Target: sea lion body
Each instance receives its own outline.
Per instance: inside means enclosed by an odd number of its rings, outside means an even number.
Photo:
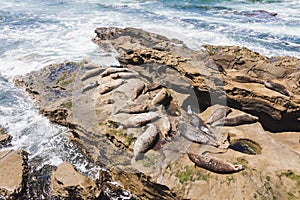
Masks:
[[[267,78],[264,82],[265,87],[269,89],[273,90],[287,96],[291,96],[290,95],[286,87],[283,85],[279,83],[273,82],[271,79]]]
[[[219,108],[214,111],[206,122],[206,124],[211,124],[223,118],[224,118],[232,111],[231,108],[227,107],[222,107],[220,108]]]
[[[155,111],[157,109],[153,106],[148,104],[131,104],[133,105],[129,105],[125,106],[116,112],[115,114],[121,113],[134,114],[143,113],[151,111]]]
[[[134,156],[135,160],[143,159],[142,158],[143,154],[152,147],[153,147],[158,138],[158,133],[157,129],[153,124],[149,124],[147,128],[137,139],[134,144],[133,151],[134,149]]]
[[[98,81],[96,81],[87,85],[83,88],[82,93],[83,93],[87,91],[95,88],[99,86],[99,85]]]
[[[92,63],[85,63],[83,66],[84,69],[91,70],[100,68],[100,66]],[[102,67],[103,71],[104,71],[104,70]]]
[[[123,125],[128,128],[133,127],[137,127],[142,126],[146,124],[159,118],[160,116],[160,114],[156,112],[152,111],[146,113],[136,114],[136,115],[131,117],[123,122]]]
[[[124,83],[126,83],[126,81],[121,79],[116,79],[118,80],[114,80],[109,82],[105,84],[100,87],[99,92],[101,94],[105,94],[113,90],[118,87]]]
[[[205,134],[204,134],[200,131],[196,129],[196,128],[189,124],[183,123],[179,123],[178,128],[179,133],[188,140],[194,142],[201,144],[205,144],[210,145],[216,147],[220,146],[219,142],[214,139],[209,137]]]
[[[102,78],[103,77],[108,76],[112,74],[122,72],[126,72],[131,71],[127,68],[122,68],[114,67],[110,67],[108,68],[100,74]]]
[[[84,81],[90,78],[100,75],[105,69],[103,68],[95,68],[97,69],[93,69],[88,71],[80,78],[82,82],[83,81]]]
[[[258,121],[258,117],[248,114],[241,114],[234,117],[233,117],[222,119],[211,124],[212,127],[221,126],[219,125],[230,126],[237,126],[239,125],[253,123]]]
[[[155,96],[151,102],[152,105],[156,105],[161,104],[167,99],[168,95],[168,91],[164,88],[162,88],[161,91],[158,92]]]
[[[187,118],[191,118],[189,120],[191,125],[198,129],[198,130],[202,132],[208,136],[214,139],[216,139],[214,135],[207,125],[204,122],[197,114],[193,112],[190,106],[190,104],[187,109]]]
[[[134,88],[133,94],[131,98],[132,102],[133,101],[136,99],[142,94],[145,87],[145,84],[144,83],[140,83],[140,85],[139,83],[135,89]]]
[[[190,160],[200,167],[216,173],[226,174],[238,172],[244,169],[242,165],[234,165],[228,162],[206,155],[197,155],[192,153],[188,153],[188,156]]]
[[[161,89],[163,86],[161,84],[157,83],[152,83],[154,84],[150,84],[146,86],[144,90],[144,94],[148,92],[153,91],[159,89]]]
[[[117,73],[112,74],[109,76],[113,79],[120,79],[118,78],[124,79],[128,79],[137,77],[137,74],[130,72],[119,72]]]
[[[158,127],[159,127],[159,131],[160,131],[163,136],[164,134],[164,136],[168,134],[168,133],[171,129],[171,125],[169,120],[168,117],[164,116],[159,120]]]

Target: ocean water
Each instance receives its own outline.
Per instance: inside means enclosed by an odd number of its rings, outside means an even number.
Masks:
[[[202,44],[229,45],[244,46],[268,56],[294,56],[300,58],[300,0],[117,0],[0,0],[0,124],[6,126],[13,137],[12,149],[23,149],[29,152],[30,159],[40,158],[45,163],[57,165],[64,160],[70,161],[83,172],[91,171],[99,169],[86,160],[76,151],[76,147],[64,140],[66,132],[64,128],[50,123],[47,119],[39,115],[38,111],[24,91],[14,87],[12,81],[15,76],[24,74],[41,68],[49,64],[65,61],[77,61],[87,58],[93,62],[103,64],[113,64],[117,62],[112,55],[108,55],[91,42],[91,38],[95,36],[94,31],[96,27],[109,27],[109,26],[142,28],[146,30],[182,40],[191,48],[200,49]],[[258,10],[264,10],[278,15],[273,16]]]

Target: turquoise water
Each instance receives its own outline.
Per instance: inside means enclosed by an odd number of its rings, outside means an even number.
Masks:
[[[275,56],[280,55],[300,57],[300,4],[298,0],[197,0],[119,0],[4,0],[0,0],[0,90],[0,124],[7,126],[10,134],[14,137],[12,148],[19,148],[27,150],[32,158],[40,156],[48,163],[56,165],[68,158],[75,157],[73,162],[84,171],[85,167],[80,163],[85,163],[86,167],[90,168],[88,162],[83,162],[72,146],[61,146],[65,130],[61,127],[50,124],[48,120],[39,115],[37,109],[32,104],[28,96],[22,91],[15,88],[11,82],[15,76],[27,73],[41,68],[48,64],[60,62],[67,60],[78,61],[86,57],[95,63],[112,64],[117,62],[112,55],[108,55],[91,42],[91,38],[95,36],[94,31],[95,27],[112,26],[141,28],[170,37],[174,37],[185,41],[191,48],[200,49],[202,44],[229,45],[244,46],[268,56]],[[258,10],[264,10],[270,13],[277,13],[276,17]]]

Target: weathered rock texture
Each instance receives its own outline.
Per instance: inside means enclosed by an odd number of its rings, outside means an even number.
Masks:
[[[199,104],[205,107],[212,102],[202,102],[210,99],[202,97],[211,95],[211,101],[215,101],[222,100],[226,97],[229,105],[244,110],[248,112],[252,111],[263,116],[262,113],[266,114],[263,124],[267,126],[269,117],[278,121],[278,127],[274,128],[286,127],[287,122],[289,130],[300,130],[298,125],[300,113],[300,82],[299,59],[291,57],[276,57],[268,58],[246,48],[225,46],[213,46],[209,45],[205,46],[207,53],[191,50],[186,47],[164,37],[148,33],[142,30],[129,28],[124,29],[114,28],[99,28],[95,31],[97,36],[92,40],[101,47],[111,45],[120,53],[119,59],[120,63],[144,66],[151,63],[156,63],[165,65],[169,67],[174,68],[187,77],[195,88],[195,92],[199,97]],[[264,81],[268,78],[283,85],[291,95],[289,96],[284,95],[276,91],[269,89],[264,86]]]
[[[27,157],[27,153],[23,151],[1,151],[0,154],[0,197],[4,197],[6,199],[23,199],[28,175]]]
[[[108,169],[109,173],[100,182],[104,188],[113,188],[110,181],[118,181],[125,190],[129,190],[134,198],[141,199],[248,199],[249,195],[255,199],[290,198],[299,198],[300,194],[298,189],[300,169],[299,148],[299,77],[299,60],[295,58],[267,58],[245,48],[206,46],[206,51],[191,50],[180,41],[147,32],[140,29],[98,28],[93,41],[109,53],[115,49],[119,52],[118,60],[122,66],[98,66],[85,60],[80,63],[64,63],[52,65],[16,80],[16,84],[25,88],[39,106],[42,114],[48,117],[51,121],[69,127],[70,137],[92,161]],[[209,155],[233,164],[241,164],[246,169],[233,175],[222,175],[196,167],[188,157],[186,152]],[[248,113],[256,120],[238,123],[234,126],[211,126],[203,124],[218,107],[213,104],[226,104],[235,110],[229,114],[227,119]],[[134,144],[150,123],[158,129],[158,138],[146,137],[147,144],[155,144],[143,149],[142,160],[133,160]],[[295,132],[285,132],[275,135],[263,129],[275,131],[289,130]],[[106,68],[110,71],[123,71],[112,75],[107,74]],[[185,112],[188,105],[192,106],[192,114]],[[272,84],[268,84],[265,80],[270,80]],[[196,117],[200,110],[200,118]],[[294,138],[290,140],[285,137]]]
[[[56,197],[62,198],[73,199],[97,199],[100,195],[100,191],[98,187],[95,182],[87,177],[84,176],[77,172],[71,164],[65,162],[58,166],[58,167],[55,172],[53,172],[51,179],[51,194]]]

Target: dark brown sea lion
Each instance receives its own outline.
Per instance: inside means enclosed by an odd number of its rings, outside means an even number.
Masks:
[[[190,160],[200,167],[216,173],[224,174],[228,174],[238,172],[244,169],[242,165],[234,165],[230,163],[217,158],[206,155],[197,155],[192,153],[188,153],[188,156]]]
[[[236,126],[246,124],[257,122],[259,118],[255,116],[248,114],[242,114],[232,117],[219,120],[211,124],[212,127],[219,126],[223,126],[221,125],[228,126]]]
[[[278,92],[284,95],[289,96],[290,96],[290,95],[286,87],[283,85],[279,83],[273,82],[270,78],[266,78],[266,80],[264,82],[265,87]]]

